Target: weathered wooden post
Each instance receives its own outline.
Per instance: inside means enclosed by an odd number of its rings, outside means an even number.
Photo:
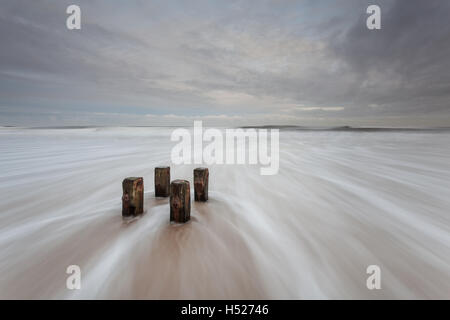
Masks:
[[[135,216],[143,213],[144,186],[143,179],[142,177],[128,177],[123,180],[122,185],[123,189],[122,204],[122,216],[124,217]]]
[[[190,220],[190,186],[189,181],[183,180],[173,180],[170,185],[170,220],[179,223],[184,223]]]
[[[208,200],[208,188],[209,172],[208,168],[197,168],[195,169],[194,170],[194,185],[195,197],[195,201],[202,201],[204,202]]]
[[[170,167],[156,167],[155,170],[154,174],[155,188],[155,196],[158,197],[168,197],[170,194]]]

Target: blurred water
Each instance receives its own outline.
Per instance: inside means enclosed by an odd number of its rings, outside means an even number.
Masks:
[[[0,128],[0,298],[185,298],[189,299],[302,298],[450,298],[450,134],[445,132],[365,132],[283,131],[280,135],[280,172],[274,176],[261,176],[257,166],[210,165],[210,202],[192,203],[191,222],[180,226],[169,225],[168,199],[154,199],[153,194],[153,170],[154,166],[170,164],[170,128],[102,128],[40,129]],[[121,181],[128,176],[143,176],[145,185],[145,214],[134,222],[126,223],[121,218]],[[80,265],[82,272],[82,290],[66,290],[66,267],[72,264]],[[366,267],[373,264],[381,266],[382,290],[366,289]],[[171,177],[192,180],[193,165],[172,166]]]

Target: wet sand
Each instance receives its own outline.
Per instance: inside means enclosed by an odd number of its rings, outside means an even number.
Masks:
[[[192,203],[191,221],[185,225],[170,225],[168,199],[155,199],[153,195],[153,170],[154,166],[170,164],[170,128],[98,128],[42,129],[0,128],[0,254],[0,299],[65,299],[235,299],[370,298],[450,298],[450,134],[446,132],[334,132],[284,131],[280,132],[280,172],[274,176],[260,176],[258,165],[210,165],[210,200],[206,203]],[[126,223],[121,216],[121,180],[128,176],[144,176],[145,212],[139,219]],[[80,265],[82,273],[82,290],[66,290],[66,267],[72,264]],[[366,289],[366,267],[372,264],[380,265],[382,273],[382,290]],[[192,180],[193,165],[179,166],[171,165],[171,178]]]

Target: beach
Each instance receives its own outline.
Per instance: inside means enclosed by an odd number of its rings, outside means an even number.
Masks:
[[[450,298],[450,131],[421,131],[297,130],[289,128],[280,132],[280,161],[278,174],[262,176],[258,165],[209,165],[209,199],[207,203],[194,202],[192,194],[191,221],[183,225],[171,225],[169,221],[169,199],[154,197],[153,173],[156,166],[171,165],[171,179],[185,179],[193,182],[193,171],[198,165],[172,165],[170,161],[172,127],[145,127],[16,128],[2,126],[0,133],[0,299],[385,299]],[[131,221],[123,221],[121,214],[122,180],[130,175],[144,178],[144,214]],[[81,290],[68,290],[66,286],[68,265],[78,265],[81,269]],[[378,265],[381,270],[381,290],[369,290],[366,286],[368,265]]]

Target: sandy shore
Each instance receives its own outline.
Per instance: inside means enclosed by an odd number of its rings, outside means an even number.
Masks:
[[[155,199],[153,195],[153,168],[170,161],[170,128],[127,128],[31,129],[1,128],[0,133],[0,262],[0,298],[90,298],[152,299],[157,298],[217,299],[380,298],[450,298],[450,134],[443,132],[309,132],[283,131],[280,135],[280,172],[274,176],[260,176],[259,166],[241,165],[210,165],[210,202],[192,204],[191,223],[180,226],[169,225],[168,199]],[[145,185],[145,215],[127,224],[121,218],[121,180],[127,176],[143,176]],[[66,267],[72,264],[80,265],[82,272],[82,290],[66,290]],[[370,291],[366,287],[366,267],[372,264],[379,265],[382,271],[382,289]],[[192,181],[192,165],[172,167],[172,179],[181,178]]]

